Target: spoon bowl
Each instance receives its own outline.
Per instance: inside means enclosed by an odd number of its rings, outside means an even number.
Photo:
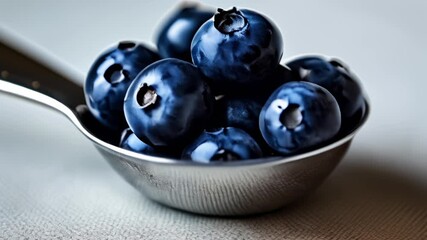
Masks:
[[[65,76],[53,66],[48,65],[35,56],[26,48],[15,46],[9,41],[0,38],[0,91],[30,100],[50,107],[65,115],[94,145],[101,154],[122,177],[149,198],[164,205],[190,212],[208,215],[233,216],[261,213],[277,209],[309,193],[321,184],[324,179],[330,174],[345,154],[355,134],[366,121],[369,114],[369,105],[366,100],[366,111],[359,121],[355,123],[354,128],[327,145],[308,152],[287,157],[274,157],[234,162],[223,162],[206,164],[188,161],[149,156],[123,149],[117,146],[119,138],[119,133],[115,133],[103,128],[92,116],[85,105],[83,89],[77,82]]]

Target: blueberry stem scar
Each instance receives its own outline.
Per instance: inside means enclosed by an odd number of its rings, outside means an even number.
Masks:
[[[215,14],[214,19],[214,25],[216,29],[222,33],[227,34],[233,33],[242,30],[247,24],[248,23],[246,18],[244,17],[240,11],[239,12],[235,6],[231,10],[227,10],[227,11],[220,8],[216,11],[219,12]]]
[[[302,113],[297,104],[289,104],[283,111],[280,115],[280,121],[283,125],[285,127],[290,130],[294,129],[300,125],[302,123],[303,117]]]
[[[121,82],[125,80],[127,76],[127,74],[126,70],[123,69],[122,65],[118,64],[113,64],[105,71],[104,76],[105,79],[112,84],[116,84]]]
[[[158,96],[154,88],[153,88],[145,83],[144,83],[137,92],[136,99],[138,103],[142,109],[148,108],[150,106],[155,104]]]
[[[123,41],[119,43],[118,48],[118,49],[123,50],[131,50],[135,48],[137,46],[136,43],[129,41]]]

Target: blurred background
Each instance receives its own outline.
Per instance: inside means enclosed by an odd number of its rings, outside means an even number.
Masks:
[[[314,0],[292,1],[237,1],[201,1],[210,8],[228,8],[234,6],[254,9],[265,14],[277,24],[282,31],[285,49],[283,60],[304,53],[319,53],[337,57],[347,63],[360,79],[371,102],[371,117],[356,137],[350,150],[336,170],[318,191],[296,204],[272,214],[241,219],[220,219],[197,216],[169,209],[151,202],[138,193],[119,177],[102,158],[87,139],[64,117],[46,108],[0,93],[0,240],[30,236],[37,238],[61,237],[92,238],[117,238],[122,237],[151,239],[186,239],[203,238],[234,239],[264,239],[285,237],[298,239],[311,238],[420,239],[427,236],[427,138],[425,96],[427,85],[425,74],[427,50],[426,43],[427,2],[418,0],[404,1],[342,1],[336,0],[318,1]],[[155,47],[156,34],[166,16],[176,8],[180,1],[92,0],[36,0],[0,0],[0,37],[31,45],[34,52],[44,55],[46,61],[56,65],[83,83],[87,71],[100,52],[121,40],[138,40]]]

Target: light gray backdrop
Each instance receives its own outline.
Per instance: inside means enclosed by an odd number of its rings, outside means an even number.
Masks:
[[[339,57],[347,63],[362,81],[372,105],[372,114],[367,124],[357,136],[347,156],[327,181],[313,194],[298,203],[274,213],[249,218],[227,219],[198,216],[169,209],[149,201],[122,180],[102,158],[87,139],[80,134],[67,119],[49,109],[8,96],[0,94],[0,239],[49,239],[53,238],[80,239],[302,239],[427,239],[427,110],[425,98],[427,89],[426,65],[427,47],[427,2],[419,0],[405,1],[343,1],[335,0],[265,1],[204,1],[208,5],[225,8],[235,5],[259,10],[275,21],[282,31],[285,43],[285,58],[304,53],[320,53]],[[63,1],[53,0],[0,0],[0,34],[14,34],[37,46],[38,51],[48,51],[51,59],[56,60],[72,74],[80,74],[82,83],[90,64],[102,50],[120,40],[141,40],[153,45],[154,37],[162,17],[173,9],[177,1],[88,0]]]

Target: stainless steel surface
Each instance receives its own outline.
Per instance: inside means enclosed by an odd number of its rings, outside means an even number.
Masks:
[[[263,159],[237,162],[210,164],[209,165],[185,161],[148,156],[125,150],[114,145],[115,139],[106,133],[91,117],[84,106],[84,99],[82,87],[63,76],[55,70],[42,64],[35,58],[17,49],[7,42],[0,42],[0,91],[21,97],[53,108],[65,115],[83,134],[93,142],[95,146],[109,163],[130,183],[148,197],[158,202],[168,206],[191,212],[212,215],[225,215],[229,216],[253,214],[269,211],[282,207],[315,189],[331,172],[344,155],[357,131],[365,122],[369,113],[369,104],[367,112],[354,131],[341,139],[319,149],[292,157]]]

